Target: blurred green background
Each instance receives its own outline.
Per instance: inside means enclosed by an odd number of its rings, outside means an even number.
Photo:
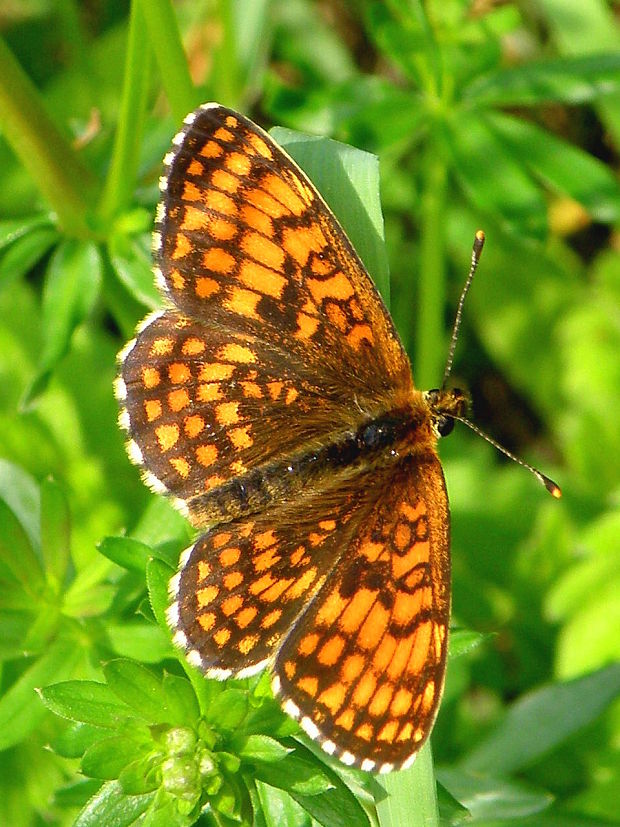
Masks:
[[[449,335],[475,229],[484,227],[488,242],[465,311],[452,382],[472,390],[474,422],[558,481],[565,496],[556,502],[525,472],[461,426],[440,447],[452,506],[453,626],[463,629],[459,656],[451,658],[444,701],[432,739],[444,823],[459,823],[468,808],[475,824],[620,825],[620,674],[620,293],[618,148],[620,144],[620,8],[600,0],[531,3],[266,0],[154,2],[18,0],[0,7],[0,742],[0,824],[97,824],[83,807],[108,775],[79,776],[81,749],[58,742],[67,725],[45,707],[34,690],[68,680],[103,681],[102,663],[119,656],[150,664],[157,675],[173,656],[145,596],[145,557],[133,568],[108,540],[123,533],[174,558],[191,536],[184,522],[146,490],[125,454],[112,390],[116,354],[138,322],[159,301],[150,274],[150,238],[161,160],[184,115],[204,100],[215,100],[244,112],[267,128],[275,125],[334,138],[378,155],[393,317],[411,357],[418,388],[440,384]],[[253,800],[255,823],[310,824],[307,807],[279,811]],[[238,823],[248,816],[232,810],[214,820],[204,812],[199,823]],[[196,810],[176,820],[140,823],[195,823]],[[359,794],[372,824],[378,818],[371,801]]]

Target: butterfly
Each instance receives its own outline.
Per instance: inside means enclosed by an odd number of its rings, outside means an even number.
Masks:
[[[206,104],[188,116],[166,159],[154,236],[155,274],[167,306],[146,319],[121,354],[116,388],[131,459],[142,467],[147,484],[170,497],[200,532],[172,581],[168,617],[176,645],[210,678],[248,677],[269,665],[273,674],[272,686],[283,707],[327,753],[363,770],[385,772],[409,766],[432,730],[444,684],[450,610],[450,523],[447,493],[435,443],[465,412],[468,400],[457,390],[421,392],[413,385],[410,364],[389,314],[360,259],[329,207],[303,171],[266,133],[246,117],[217,104]]]

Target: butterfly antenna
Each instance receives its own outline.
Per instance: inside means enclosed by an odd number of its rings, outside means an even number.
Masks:
[[[445,370],[441,387],[445,390],[446,382],[450,375],[452,368],[455,350],[458,338],[464,304],[466,298],[478,266],[485,240],[485,233],[481,230],[477,230],[475,235],[472,252],[470,269],[458,303],[448,354]]]
[[[444,389],[451,372],[456,345],[458,337],[464,303],[478,266],[485,240],[485,233],[481,230],[477,230],[473,245],[470,269],[458,303],[444,376],[441,389]],[[561,489],[553,480],[545,475],[536,468],[515,455],[468,419],[457,414],[449,414],[451,418],[462,423],[504,455],[529,471],[540,481],[551,495],[556,498],[561,498]]]

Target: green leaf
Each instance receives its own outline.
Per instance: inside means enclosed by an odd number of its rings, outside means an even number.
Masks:
[[[64,730],[52,740],[51,745],[53,751],[65,758],[80,758],[88,748],[98,741],[109,737],[109,731],[105,729],[88,724],[77,722],[73,722],[68,724]]]
[[[127,622],[123,623],[111,623],[106,627],[106,631],[110,645],[115,653],[120,656],[154,664],[160,662],[165,658],[174,656],[172,645],[170,641],[170,636],[154,623],[136,622]]]
[[[35,229],[14,241],[4,253],[0,259],[0,292],[8,289],[17,281],[27,274],[58,240],[58,232],[54,227],[44,226]]]
[[[168,632],[168,624],[166,614],[170,601],[169,593],[168,589],[170,580],[174,572],[170,567],[161,561],[156,559],[151,559],[147,564],[146,573],[150,604],[160,628]]]
[[[535,690],[513,704],[503,721],[491,735],[464,757],[459,765],[465,770],[482,773],[507,774],[533,763],[574,733],[594,720],[611,701],[617,698],[620,692],[620,664],[615,664],[583,677],[563,683],[558,683]]]
[[[59,485],[51,479],[46,479],[41,486],[41,545],[44,562],[46,580],[52,587],[55,593],[59,594],[65,582],[70,558],[70,548],[71,526],[69,507],[66,497]]]
[[[554,189],[569,196],[582,204],[595,221],[610,223],[617,220],[620,213],[620,190],[616,178],[608,167],[587,153],[554,136],[550,133],[525,120],[490,112],[486,118],[499,136],[512,147],[515,154],[539,178]]]
[[[477,774],[464,772],[456,768],[437,769],[437,777],[453,796],[469,811],[472,820],[496,819],[510,819],[519,820],[541,812],[552,804],[554,797],[545,791],[537,790],[523,783],[504,779],[497,779],[486,776],[482,777]]]
[[[379,194],[379,169],[377,156],[329,139],[306,135],[276,126],[270,134],[294,159],[307,173],[342,224],[357,253],[370,273],[381,294],[389,298],[389,267],[384,242],[384,227]]]
[[[0,499],[4,500],[14,514],[29,537],[31,545],[35,548],[40,548],[40,489],[33,477],[18,466],[4,459],[0,459]]]
[[[152,549],[147,545],[129,537],[105,537],[98,546],[98,550],[105,556],[113,562],[122,567],[142,574],[145,570],[148,560],[154,555]]]
[[[111,827],[128,827],[137,823],[139,818],[147,809],[154,797],[153,793],[132,796],[124,795],[119,781],[111,781],[104,784],[101,788],[89,801],[79,814],[74,823],[74,827],[100,827],[104,825]]]
[[[12,245],[17,241],[29,235],[34,231],[42,227],[51,228],[53,225],[51,217],[48,213],[43,213],[25,218],[7,219],[0,221],[0,250]]]
[[[298,794],[311,797],[328,791],[334,788],[336,782],[327,774],[327,769],[317,760],[307,760],[295,752],[291,752],[278,763],[261,763],[255,767],[255,776],[272,785],[288,791],[291,795]]]
[[[83,322],[92,309],[98,296],[102,279],[102,262],[97,246],[91,242],[68,240],[59,245],[52,257],[48,270],[43,296],[43,347],[36,376],[32,381],[24,396],[23,405],[28,405],[43,392],[56,365],[69,349],[71,337],[76,327]]]
[[[525,106],[547,102],[562,102],[574,105],[599,100],[620,90],[620,55],[616,52],[568,58],[561,58],[538,62],[529,62],[507,69],[501,69],[473,81],[464,91],[464,98],[480,106]]]
[[[212,701],[205,717],[207,721],[219,730],[234,732],[239,728],[247,715],[249,704],[247,691],[227,688]]]
[[[75,640],[59,639],[49,645],[46,652],[29,665],[5,693],[0,701],[0,750],[4,750],[18,743],[38,727],[46,712],[41,700],[37,695],[37,689],[52,680],[62,678],[71,673],[83,655]]]
[[[155,285],[152,267],[151,238],[150,232],[137,236],[129,236],[117,232],[111,238],[108,246],[111,264],[119,279],[133,296],[142,304],[151,309],[161,308],[162,297]]]
[[[235,750],[243,759],[250,761],[257,761],[270,763],[280,761],[288,755],[291,750],[282,745],[280,742],[266,735],[260,735],[250,735],[241,742]]]
[[[19,521],[4,501],[0,499],[0,580],[13,584],[19,584],[21,591],[33,601],[43,588],[44,578],[40,562],[31,545],[30,540]]]
[[[169,723],[166,699],[162,684],[162,680],[142,664],[126,659],[116,659],[111,661],[104,666],[104,673],[109,686],[113,693],[131,708],[138,716],[151,723]]]
[[[105,684],[92,681],[73,680],[47,686],[41,690],[41,697],[45,705],[56,714],[70,720],[86,723],[109,729],[115,729],[132,717],[129,707],[117,700],[109,687]]]
[[[450,629],[449,640],[449,658],[457,658],[474,650],[482,646],[488,640],[493,636],[489,634],[484,634],[467,629],[457,629]]]
[[[87,749],[81,761],[81,769],[84,774],[90,777],[106,780],[112,780],[118,778],[122,770],[129,764],[143,758],[149,745],[126,736],[116,736],[99,740]]]
[[[199,704],[191,684],[187,679],[170,674],[165,674],[163,680],[163,688],[170,717],[170,723],[177,726],[195,726],[200,714]]]
[[[286,792],[256,779],[256,787],[265,821],[266,827],[279,827],[283,825],[290,827],[311,827],[310,815]]]

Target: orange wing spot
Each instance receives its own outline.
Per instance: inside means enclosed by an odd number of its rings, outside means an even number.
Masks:
[[[213,628],[215,624],[216,620],[216,615],[212,612],[208,612],[198,616],[198,622],[202,628],[206,632],[210,632]]]
[[[374,730],[373,726],[369,723],[363,723],[356,731],[356,736],[365,741],[369,743],[374,740]]]
[[[183,344],[182,349],[183,356],[196,356],[202,354],[206,348],[205,340],[195,337],[188,337]]]
[[[407,673],[417,675],[422,673],[426,664],[432,635],[432,621],[427,621],[418,627],[414,636],[414,644],[409,657],[406,669]]]
[[[174,340],[169,337],[157,337],[153,342],[150,348],[150,356],[165,356],[170,354],[174,347]]]
[[[227,361],[246,364],[249,363],[255,363],[257,360],[255,353],[248,347],[234,343],[230,343],[221,347],[218,352],[217,357],[223,361]]]
[[[305,572],[294,584],[287,593],[285,597],[286,600],[293,600],[299,597],[305,593],[315,580],[317,576],[317,571],[316,567],[312,567]]]
[[[413,729],[413,724],[409,721],[403,725],[401,730],[398,734],[396,740],[397,742],[401,742],[408,741],[412,739]]]
[[[198,377],[199,381],[207,383],[212,382],[217,382],[231,378],[232,375],[235,369],[234,365],[218,362],[214,363],[208,363],[201,366]]]
[[[282,609],[275,609],[267,614],[261,621],[261,628],[265,629],[269,628],[275,624],[280,618],[282,614]]]
[[[385,713],[392,698],[393,692],[393,686],[389,683],[382,683],[379,687],[374,695],[370,704],[368,707],[368,712],[374,717],[380,717]]]
[[[342,600],[342,608],[340,612],[339,625],[344,632],[350,634],[357,631],[366,618],[377,597],[378,591],[365,588],[360,588],[353,596],[347,606],[346,601]],[[332,618],[332,622],[338,618]]]
[[[248,231],[242,235],[240,246],[245,255],[249,256],[258,262],[273,270],[282,271],[284,263],[285,256],[281,247],[257,232],[252,231]]]
[[[160,400],[145,400],[144,405],[145,413],[148,421],[151,422],[160,417],[162,413],[162,406]]]
[[[275,381],[267,383],[267,389],[270,396],[273,401],[277,400],[282,390],[284,383],[280,381]]]
[[[241,556],[241,550],[237,547],[230,547],[225,549],[220,553],[219,558],[220,562],[223,567],[229,567],[237,563]]]
[[[213,140],[208,140],[200,150],[199,154],[205,157],[210,158],[216,158],[221,156],[224,151],[221,145]],[[201,172],[202,170],[202,164],[201,166]]]
[[[314,677],[307,676],[299,679],[297,683],[297,687],[308,695],[314,698],[318,690],[318,679]]]
[[[171,255],[171,259],[177,259],[185,257],[193,249],[190,240],[186,236],[181,233],[177,233],[175,248]]]
[[[177,269],[170,270],[170,272],[168,277],[172,283],[172,286],[177,290],[184,290],[186,285],[185,279],[182,275]]]
[[[428,587],[419,587],[413,595],[406,592],[398,592],[395,597],[392,615],[392,619],[395,624],[402,626],[408,626],[419,614],[423,607],[431,606],[432,598],[432,590]]]
[[[339,273],[327,279],[308,279],[307,284],[310,291],[316,303],[321,304],[325,298],[329,298],[343,300],[350,298],[354,293],[354,289],[349,279],[342,273]]]
[[[141,374],[143,386],[147,389],[150,389],[159,385],[161,380],[160,374],[157,369],[150,367],[144,367]]]
[[[261,600],[270,603],[278,600],[294,581],[291,579],[281,579],[275,583],[261,594]]]
[[[302,215],[306,208],[306,205],[302,199],[288,184],[281,176],[276,173],[266,173],[261,181],[261,185],[278,201],[285,206],[288,212],[296,216]]]
[[[311,227],[306,227],[284,228],[282,232],[282,246],[300,267],[305,267],[311,252],[320,252],[326,245],[326,240],[319,227],[314,225]]]
[[[166,452],[175,446],[179,438],[180,434],[179,427],[175,424],[168,425],[160,425],[155,431],[161,452]]]
[[[189,180],[187,180],[184,185],[182,200],[187,201],[201,201],[203,192],[196,184]]]
[[[240,585],[243,581],[243,574],[239,571],[234,571],[224,576],[222,581],[226,589],[230,591]]]
[[[209,277],[202,276],[196,278],[194,289],[198,298],[205,299],[218,292],[220,288],[219,282]]]
[[[374,668],[378,674],[382,674],[391,662],[397,645],[396,639],[389,634],[384,636],[379,645],[374,653],[372,660]]]
[[[290,679],[292,679],[296,673],[297,665],[294,661],[286,661],[284,664],[284,671],[286,675]]]
[[[183,479],[187,479],[190,473],[191,468],[188,462],[185,458],[181,457],[174,458],[170,458],[169,461],[171,465],[176,471]]]
[[[235,217],[237,214],[237,207],[234,200],[228,195],[216,189],[209,189],[205,191],[204,198],[205,206],[209,209],[224,216]]]
[[[247,655],[256,645],[260,639],[258,633],[253,635],[249,635],[239,641],[238,645],[238,649],[242,654]]]
[[[238,152],[231,152],[224,160],[224,164],[229,171],[241,177],[246,177],[250,172],[252,164],[250,159],[248,156]]]
[[[204,173],[204,166],[199,160],[194,158],[189,165],[187,169],[187,174],[201,177]]]
[[[374,336],[372,330],[369,325],[363,324],[358,324],[347,334],[346,338],[348,342],[353,349],[357,350],[362,342],[367,341],[370,345],[374,344]]]
[[[230,142],[234,141],[234,134],[223,127],[219,127],[213,134],[213,136],[217,141]],[[237,126],[237,121],[235,121],[229,125],[233,128]]]
[[[390,714],[396,718],[402,718],[408,714],[412,704],[413,698],[412,692],[402,687],[396,691],[390,705]]]
[[[241,382],[239,383],[242,389],[243,393],[246,398],[250,398],[261,399],[263,395],[261,388],[259,385],[253,382],[245,381],[247,382]]]
[[[400,522],[397,526],[393,536],[394,543],[399,551],[403,551],[408,548],[411,542],[411,530],[409,524]]]
[[[302,564],[309,562],[309,558],[305,556],[306,551],[305,546],[301,545],[290,556],[290,562],[292,566],[296,566],[301,563]]]
[[[274,237],[274,229],[273,220],[264,212],[249,204],[245,204],[240,207],[240,219],[249,228],[256,230],[265,235],[270,237]]]
[[[337,524],[335,520],[331,519],[329,520],[324,520],[319,522],[319,527],[324,531],[330,532],[335,530]]]
[[[323,604],[319,609],[317,613],[317,622],[328,627],[337,621],[342,614],[348,602],[336,591],[332,591],[327,597]]]
[[[386,671],[388,676],[394,681],[398,681],[405,669],[408,669],[408,665],[412,657],[416,656],[416,635],[414,634],[398,640],[395,651],[389,664]],[[426,650],[421,663],[422,670],[426,662]]]
[[[212,571],[211,565],[207,562],[201,559],[198,564],[198,582],[200,583],[210,575]]]
[[[423,501],[420,500],[413,506],[406,502],[402,502],[400,506],[400,512],[404,515],[406,519],[413,523],[421,516],[427,512]]]
[[[260,294],[255,292],[237,287],[231,287],[229,294],[223,303],[224,307],[230,311],[244,317],[260,320],[261,318],[257,310],[257,306],[261,298]]]
[[[268,549],[254,558],[253,563],[254,569],[257,573],[269,570],[283,558],[277,552],[277,546]]]
[[[423,693],[422,706],[422,710],[424,714],[428,714],[432,708],[434,702],[435,696],[435,684],[433,680],[429,680],[425,688]]]
[[[362,309],[359,303],[355,298],[351,298],[348,303],[347,307],[350,314],[356,321],[362,321],[364,318],[364,314]]]
[[[205,212],[203,208],[199,208],[188,204],[185,208],[181,224],[181,228],[186,231],[205,230],[209,228],[211,219],[209,215]],[[191,244],[188,239],[188,243],[191,250]]]
[[[226,125],[231,128],[236,128],[239,124],[239,122],[237,118],[233,115],[227,115],[225,122]]]
[[[242,629],[247,627],[255,618],[258,612],[257,607],[246,607],[238,612],[234,619],[237,626]]]
[[[239,402],[225,402],[218,405],[215,409],[215,416],[218,423],[224,426],[228,426],[232,424],[236,424],[240,421],[239,410]]]
[[[221,609],[224,614],[228,617],[234,614],[243,604],[243,598],[239,595],[234,595],[224,600],[221,604]]]
[[[269,529],[256,535],[253,542],[254,549],[263,550],[271,547],[277,544],[278,540],[273,529]]]
[[[445,639],[446,628],[444,624],[438,624],[433,627],[433,632],[435,647],[435,651],[437,655],[441,652]]]
[[[196,594],[197,601],[199,608],[203,608],[207,606],[215,600],[220,592],[219,587],[214,585],[210,585],[198,590]]]
[[[270,587],[276,582],[271,574],[267,573],[261,577],[250,584],[249,589],[250,593],[254,595],[260,594]]]
[[[247,425],[242,427],[236,428],[229,431],[227,435],[234,448],[240,450],[250,448],[253,444],[253,439],[251,435],[251,426]]]
[[[289,213],[287,208],[266,192],[260,189],[248,189],[245,194],[246,201],[255,208],[269,217],[277,219]]]
[[[319,545],[326,539],[326,535],[317,532],[313,532],[308,535],[308,540],[311,546],[315,547]]]
[[[375,691],[377,680],[375,676],[372,672],[365,672],[361,677],[352,695],[352,700],[357,707],[366,708]]]
[[[190,405],[190,398],[186,389],[177,389],[170,392],[167,397],[168,405],[171,411],[178,412],[189,405]]]
[[[221,385],[217,382],[212,382],[210,383],[203,383],[199,384],[196,393],[196,399],[200,402],[211,402],[219,400],[221,397]]]
[[[225,481],[223,477],[219,475],[215,474],[205,480],[204,486],[206,490],[210,490],[219,486]]]
[[[244,474],[247,470],[247,468],[241,461],[237,460],[232,462],[230,466],[231,470],[236,474],[234,475],[239,475]]]
[[[394,741],[398,728],[399,722],[395,720],[391,720],[383,726],[381,730],[378,732],[377,737],[378,740],[383,741],[390,743]]]
[[[301,656],[308,656],[314,652],[320,639],[319,635],[316,633],[309,633],[302,638],[299,645],[298,652]]]
[[[211,541],[212,545],[214,549],[218,549],[225,545],[230,541],[232,537],[232,533],[227,531],[223,531],[219,533],[214,535]]]
[[[218,455],[218,451],[215,445],[202,444],[196,447],[195,452],[196,458],[199,463],[205,467],[208,467],[216,461]]]
[[[286,394],[285,401],[286,405],[290,405],[296,400],[299,395],[298,389],[292,387],[288,389]]]
[[[256,152],[264,157],[269,159],[273,158],[273,154],[267,143],[255,133],[249,132],[244,135],[247,141],[256,151]]]
[[[229,274],[233,271],[236,262],[234,257],[224,249],[216,247],[211,247],[204,252],[203,259],[203,264],[207,269],[218,273]]]
[[[366,660],[361,654],[352,654],[345,658],[341,668],[340,675],[343,682],[350,684],[362,673],[366,665]]]
[[[241,264],[238,277],[241,282],[251,289],[263,294],[271,296],[275,298],[281,298],[282,294],[287,282],[286,278],[274,271],[254,261],[243,261]]]
[[[171,363],[168,367],[168,374],[170,381],[174,384],[181,384],[189,382],[192,379],[190,367],[185,363],[180,362],[178,363]]]
[[[318,701],[326,706],[334,716],[339,711],[345,701],[346,693],[346,687],[340,683],[335,683],[322,692],[318,699]]]
[[[336,664],[340,658],[345,645],[345,639],[339,635],[334,635],[325,642],[317,654],[317,659],[322,666],[332,666]]]
[[[225,646],[228,642],[231,636],[230,630],[226,628],[222,628],[214,633],[213,638],[216,644],[221,648]]]
[[[229,241],[235,238],[238,232],[238,227],[234,224],[222,218],[213,218],[209,227],[210,235],[215,239],[219,241]]]
[[[369,650],[374,648],[378,639],[380,639],[387,629],[390,617],[389,611],[385,608],[377,601],[373,606],[361,627],[358,636],[358,644],[364,649]]]
[[[339,305],[332,302],[327,302],[324,306],[324,311],[331,323],[343,334],[348,329],[349,325],[345,314]]]
[[[205,421],[200,415],[192,415],[185,418],[184,423],[184,430],[186,435],[191,439],[195,438],[205,429]]]
[[[310,339],[316,332],[320,325],[320,320],[314,316],[310,316],[305,313],[300,311],[297,314],[296,322],[297,320],[298,330],[294,332],[295,338],[302,340]]]
[[[239,189],[241,182],[237,177],[222,169],[216,169],[212,172],[211,179],[211,184],[218,189],[231,193],[235,193]]]

